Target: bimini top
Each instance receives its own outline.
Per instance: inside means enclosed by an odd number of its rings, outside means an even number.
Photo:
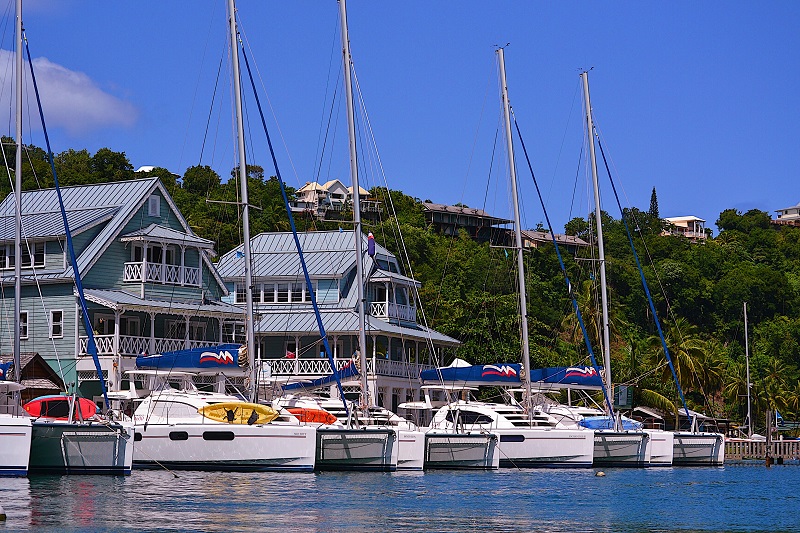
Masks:
[[[151,355],[142,355],[136,358],[136,369],[199,371],[204,370],[239,370],[238,360],[241,344],[222,344],[217,346],[180,350]]]

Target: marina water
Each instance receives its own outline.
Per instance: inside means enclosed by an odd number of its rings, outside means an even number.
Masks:
[[[48,476],[0,480],[0,502],[9,518],[0,524],[0,531],[202,531],[225,532],[271,530],[294,531],[385,531],[390,530],[473,531],[799,531],[800,491],[796,490],[800,468],[791,465],[766,468],[761,464],[703,468],[607,469],[604,477],[596,476],[597,469],[563,470],[503,470],[491,472],[434,471],[407,473],[318,473],[312,474],[177,472],[178,478],[165,471],[134,471],[130,477]]]

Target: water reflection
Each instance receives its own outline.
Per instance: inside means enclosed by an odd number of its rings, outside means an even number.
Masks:
[[[136,471],[129,477],[58,476],[0,480],[0,500],[9,517],[0,530],[75,531],[194,530],[228,532],[263,530],[311,531],[352,530],[489,530],[493,532],[529,530],[565,531],[718,530],[790,530],[796,526],[790,510],[797,509],[800,500],[785,488],[794,484],[798,467],[771,468],[730,467],[699,469],[606,470],[607,477],[594,477],[594,470],[503,470],[496,472],[360,473],[282,474],[211,473],[179,472],[176,477],[166,471]]]

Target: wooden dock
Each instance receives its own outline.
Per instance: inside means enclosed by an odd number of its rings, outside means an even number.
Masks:
[[[765,460],[768,456],[774,459],[789,460],[795,460],[800,459],[800,441],[786,441],[780,440],[769,443],[762,441],[734,440],[725,440],[725,460]]]

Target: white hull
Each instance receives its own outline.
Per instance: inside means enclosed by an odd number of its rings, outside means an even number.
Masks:
[[[467,433],[457,434],[453,433],[429,431],[425,436],[425,469],[439,468],[444,469],[498,469],[500,454],[497,447],[498,437],[491,433]]]
[[[594,432],[590,430],[575,429],[543,428],[499,428],[490,430],[499,436],[499,442],[498,446],[500,458],[499,463],[501,467],[591,467],[593,463]]]
[[[714,433],[692,432],[674,432],[674,455],[673,464],[682,466],[707,465],[715,466],[724,464],[725,451],[724,448],[724,438],[722,434]]]
[[[315,455],[315,428],[309,426],[253,425],[211,423],[146,424],[136,425],[136,444],[134,452],[134,462],[137,467],[160,468],[162,464],[169,469],[227,471],[313,471]]]
[[[422,470],[424,466],[426,440],[425,435],[422,431],[399,429],[397,470]]]
[[[650,438],[649,434],[642,431],[625,431],[619,432],[604,430],[597,430],[594,434],[594,466],[646,467],[650,462],[650,446],[648,445]]]
[[[25,476],[28,472],[32,433],[31,419],[26,417],[19,417],[7,415],[0,415],[0,476]]]
[[[94,422],[79,423],[56,420],[44,420],[40,419],[32,422],[29,471],[33,473],[74,474],[96,474],[127,475],[131,473],[134,449],[134,435],[133,426],[129,423],[114,422],[109,424]]]
[[[328,426],[322,426],[317,429],[316,466],[317,470],[351,470],[384,471],[389,472],[396,471],[398,467],[398,432],[391,428],[371,427],[367,426],[360,429],[339,428]]]
[[[674,433],[656,429],[645,430],[649,435],[650,461],[648,466],[671,466],[673,462]]]

